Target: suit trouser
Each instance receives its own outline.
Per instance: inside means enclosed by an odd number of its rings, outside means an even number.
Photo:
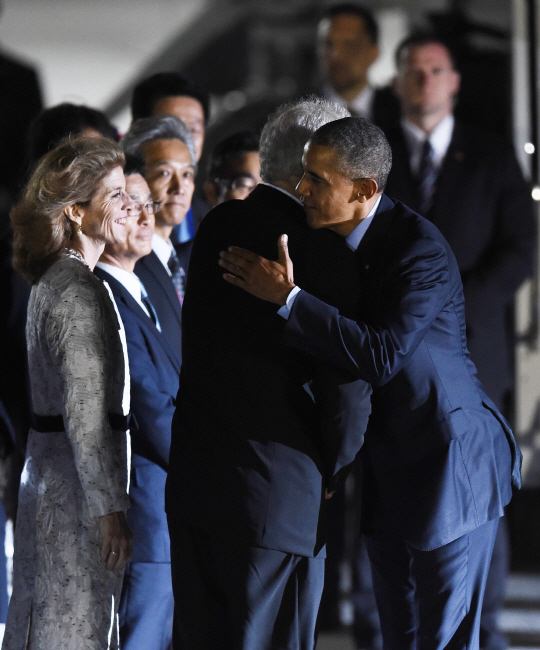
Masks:
[[[171,577],[171,563],[160,563],[130,562],[126,568],[119,611],[120,627],[120,647],[124,650],[170,650],[172,641],[173,614],[174,604]]]
[[[171,545],[173,585],[175,597],[175,617],[173,643],[175,650],[314,650],[316,639],[316,621],[324,580],[324,559],[310,558],[262,548],[242,545],[222,539],[218,534],[211,534],[183,526],[175,527],[169,518]]]
[[[399,539],[379,536],[366,536],[367,546],[373,572],[373,579],[385,650],[478,650],[480,617],[485,587],[498,524],[498,520],[492,520],[442,547],[429,551],[419,551]]]

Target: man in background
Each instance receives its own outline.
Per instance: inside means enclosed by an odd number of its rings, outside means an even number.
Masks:
[[[180,119],[188,128],[196,148],[196,163],[200,160],[203,150],[206,128],[210,115],[210,99],[208,93],[188,78],[178,72],[161,72],[145,79],[136,86],[133,92],[131,107],[133,121],[143,118],[173,115]],[[193,194],[192,203],[182,223],[174,229],[171,238],[175,246],[184,244],[192,240],[202,219],[210,208],[203,197]]]
[[[468,347],[486,392],[507,417],[511,417],[514,379],[513,349],[514,345],[513,302],[516,289],[532,273],[536,236],[530,193],[514,155],[512,147],[495,134],[484,132],[454,119],[453,110],[460,84],[460,77],[448,47],[432,35],[420,34],[409,37],[398,48],[396,55],[397,74],[395,88],[401,104],[403,118],[400,125],[386,133],[393,152],[393,166],[388,181],[387,192],[391,197],[402,201],[433,222],[446,238],[456,256],[464,287]],[[508,571],[508,545],[505,518],[500,524],[488,581],[481,624],[481,644],[484,649],[495,650],[506,647],[506,642],[496,623],[503,604],[505,579]]]
[[[189,131],[182,121],[171,115],[161,117],[145,118],[134,123],[121,142],[126,153],[143,159],[146,179],[154,198],[162,203],[156,215],[155,233],[152,240],[152,253],[138,261],[136,272],[143,282],[158,315],[164,335],[181,357],[181,340],[182,326],[181,309],[185,288],[185,282],[192,242],[187,243],[178,253],[170,238],[173,228],[183,221],[189,209],[193,192],[196,166],[196,150]]]
[[[395,96],[390,88],[375,89],[369,82],[368,71],[379,55],[379,28],[371,10],[355,3],[342,3],[328,7],[318,27],[318,50],[321,69],[325,80],[323,94],[330,99],[346,106],[353,115],[366,118],[384,129],[395,124],[399,119],[399,106]]]
[[[206,197],[211,207],[228,200],[235,199],[245,199],[261,181],[260,174],[259,143],[259,135],[251,131],[242,131],[234,134],[219,143],[211,153],[208,165],[207,178],[204,187]]]

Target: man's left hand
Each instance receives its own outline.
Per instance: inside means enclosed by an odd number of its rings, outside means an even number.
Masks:
[[[282,306],[286,304],[287,296],[294,287],[293,265],[288,253],[288,235],[281,235],[278,241],[278,261],[274,262],[241,248],[235,247],[229,247],[227,251],[221,251],[219,264],[229,272],[223,275],[225,280],[245,290],[256,297]]]

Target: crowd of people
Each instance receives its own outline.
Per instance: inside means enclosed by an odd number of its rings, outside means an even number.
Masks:
[[[11,165],[1,184],[0,202],[10,207],[11,249],[1,250],[16,272],[1,274],[10,308],[1,330],[10,347],[0,397],[1,453],[18,479],[17,458],[25,454],[17,499],[7,486],[3,495],[7,516],[16,520],[13,587],[2,648],[152,649],[314,650],[318,628],[340,625],[341,574],[346,564],[352,573],[353,635],[358,650],[504,649],[508,645],[496,622],[502,606],[509,551],[504,509],[520,482],[521,456],[511,430],[513,379],[513,299],[518,286],[532,273],[536,233],[530,193],[511,146],[500,136],[471,127],[453,117],[461,80],[450,46],[431,33],[412,34],[397,47],[393,88],[373,88],[367,72],[379,55],[377,22],[366,8],[351,3],[331,5],[319,22],[318,49],[324,81],[317,95],[294,99],[272,111],[260,133],[249,124],[216,144],[199,170],[210,113],[209,94],[178,72],[161,72],[139,82],[132,93],[132,124],[122,137],[101,111],[66,103],[43,110],[39,100],[20,132],[28,136],[28,161]]]

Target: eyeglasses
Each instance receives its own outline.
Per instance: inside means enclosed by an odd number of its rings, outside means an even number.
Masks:
[[[257,183],[252,177],[248,176],[239,176],[230,179],[216,178],[214,180],[215,183],[225,189],[234,191],[235,190],[241,190],[250,192],[256,187]]]
[[[162,202],[158,200],[153,200],[145,204],[139,203],[133,203],[133,207],[131,207],[127,210],[130,212],[130,216],[139,216],[144,209],[149,214],[156,214],[160,209]]]

